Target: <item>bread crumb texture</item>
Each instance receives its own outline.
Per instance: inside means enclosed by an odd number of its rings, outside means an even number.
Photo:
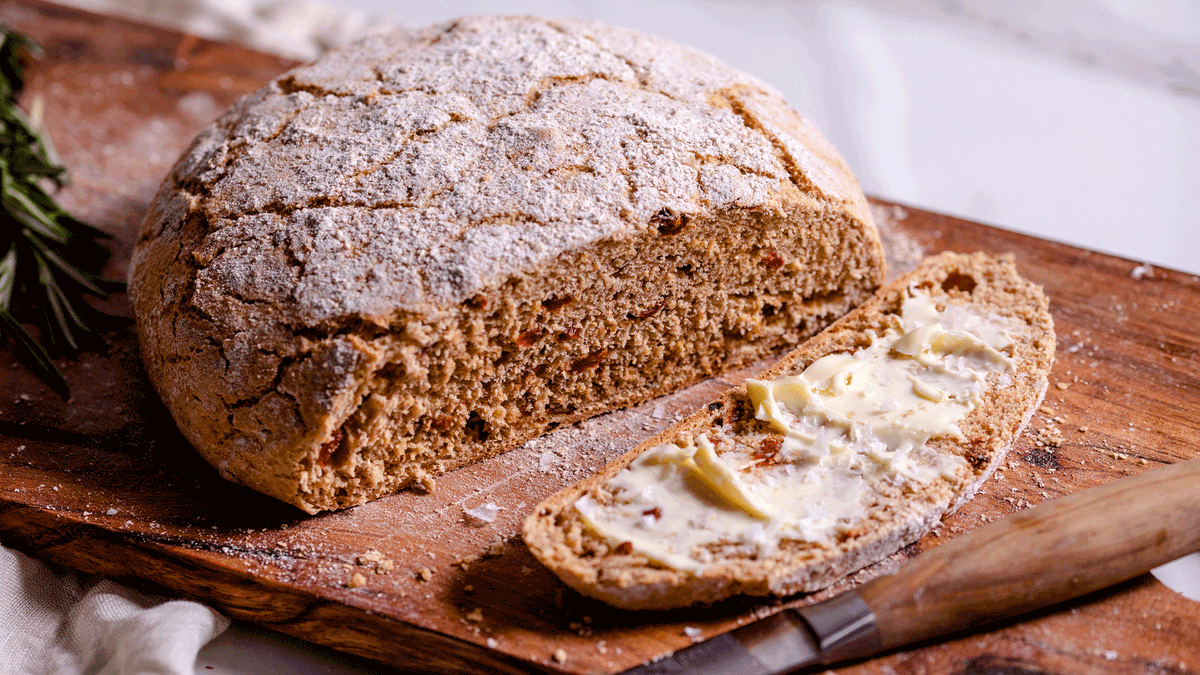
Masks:
[[[355,505],[411,485],[432,486],[432,476],[517,446],[546,430],[669,391],[808,337],[868,297],[883,276],[883,251],[859,186],[831,145],[771,88],[688,48],[629,31],[574,21],[486,17],[369,38],[285,74],[239,102],[198,136],[166,178],[144,223],[131,266],[130,285],[147,372],[188,439],[225,476],[312,512]]]
[[[782,595],[819,590],[919,539],[971,498],[1002,461],[1044,397],[1055,352],[1055,334],[1047,300],[1040,287],[1020,277],[1012,258],[942,253],[880,290],[875,296],[758,377],[766,381],[796,375],[823,355],[853,352],[870,344],[869,330],[880,333],[898,325],[897,315],[909,287],[917,287],[933,296],[939,305],[957,305],[1025,328],[1003,352],[1015,362],[1015,373],[994,376],[979,405],[958,422],[963,438],[933,438],[927,445],[938,453],[957,455],[965,460],[954,472],[927,482],[887,479],[871,480],[861,501],[864,514],[825,537],[810,541],[784,538],[770,555],[740,541],[717,542],[708,547],[712,562],[694,572],[670,568],[623,544],[615,544],[592,529],[574,505],[584,494],[601,505],[616,498],[605,486],[644,450],[666,443],[681,443],[702,432],[715,442],[717,453],[777,449],[782,438],[767,422],[756,419],[744,386],[735,387],[712,404],[626,453],[596,475],[558,493],[537,506],[524,524],[524,538],[532,553],[574,589],[617,606],[632,609],[662,609],[717,601],[737,594]]]

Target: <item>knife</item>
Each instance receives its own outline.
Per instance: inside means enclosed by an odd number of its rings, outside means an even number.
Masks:
[[[911,560],[894,575],[883,576],[823,602],[781,612],[629,671],[625,675],[684,673],[691,675],[776,675],[809,666],[862,658],[909,644],[1021,614],[1096,591],[1147,572],[1153,568],[1200,549],[1200,458],[1155,469],[1047,502],[976,529]]]

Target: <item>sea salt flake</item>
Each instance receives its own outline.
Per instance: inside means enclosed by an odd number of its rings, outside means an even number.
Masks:
[[[490,501],[473,508],[465,511],[465,515],[471,520],[481,523],[490,523],[494,522],[501,508]]]

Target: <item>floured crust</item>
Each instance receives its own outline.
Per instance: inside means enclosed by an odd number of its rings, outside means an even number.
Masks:
[[[584,22],[478,16],[420,30],[372,37],[281,76],[241,101],[197,137],[162,185],[143,226],[131,265],[130,286],[147,371],[187,438],[223,475],[312,512],[361,503],[517,445],[549,428],[656,395],[803,340],[867,297],[883,277],[882,249],[857,182],[828,142],[766,85],[688,48],[632,32]]]
[[[744,385],[731,390],[708,407],[634,448],[596,475],[554,495],[536,507],[524,524],[524,538],[533,554],[576,590],[617,606],[632,609],[660,609],[712,602],[737,594],[780,595],[818,590],[920,538],[974,495],[999,464],[1045,395],[1056,339],[1047,301],[1039,286],[1020,278],[1011,257],[997,259],[981,255],[942,253],[880,290],[873,298],[757,377],[767,380],[798,374],[822,355],[856,350],[869,344],[865,331],[886,326],[909,286],[918,285],[984,313],[1018,319],[1028,327],[1028,334],[1012,346],[1017,372],[1010,387],[991,387],[981,405],[959,422],[967,441],[936,439],[929,444],[938,451],[955,453],[967,460],[968,469],[953,479],[939,478],[908,493],[876,494],[864,521],[839,540],[817,543],[783,542],[779,552],[766,559],[720,559],[696,574],[664,568],[635,551],[621,554],[587,526],[573,504],[584,494],[592,495],[643,451],[685,435],[710,431],[737,416],[735,434],[752,441],[772,434],[766,424],[753,419]]]

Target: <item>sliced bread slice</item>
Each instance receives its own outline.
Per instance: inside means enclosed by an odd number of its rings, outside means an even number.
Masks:
[[[1012,258],[942,253],[880,290],[874,297],[754,379],[628,452],[599,473],[539,503],[524,524],[524,539],[535,556],[578,592],[630,609],[663,609],[717,601],[738,594],[781,595],[818,590],[918,539],[969,499],[999,464],[1044,396],[1056,346],[1053,324],[1042,288],[1020,277]]]

